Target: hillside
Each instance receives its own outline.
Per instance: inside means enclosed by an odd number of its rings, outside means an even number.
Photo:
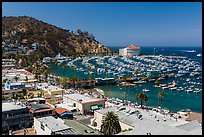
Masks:
[[[25,40],[27,45],[28,49],[31,49],[31,44],[35,43],[35,42],[40,44],[40,47],[37,52],[40,54],[41,53],[45,56],[54,56],[60,53],[67,56],[72,55],[82,55],[99,54],[103,54],[112,53],[112,51],[107,47],[98,42],[93,35],[88,32],[83,32],[79,30],[75,32],[68,30],[63,29],[36,19],[31,17],[24,16],[21,16],[17,17],[2,17],[2,36],[3,40],[8,39],[10,40],[10,44],[20,43]]]

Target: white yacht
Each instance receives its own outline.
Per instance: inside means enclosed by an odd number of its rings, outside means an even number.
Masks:
[[[197,54],[197,56],[202,56],[202,54]]]

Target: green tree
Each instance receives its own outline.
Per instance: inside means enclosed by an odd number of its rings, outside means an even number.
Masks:
[[[159,91],[161,92],[158,92],[158,104],[160,107],[162,99],[164,98],[165,94],[163,91]]]
[[[27,94],[27,89],[26,88],[22,88],[22,92],[25,97]]]
[[[62,77],[59,79],[60,87],[63,87],[63,89],[68,80],[66,77]]]
[[[26,75],[25,80],[27,83],[28,81],[28,77]]]
[[[7,83],[5,82],[9,79],[5,78],[7,79],[3,79],[2,82],[5,83]]]
[[[42,69],[43,72],[42,73],[45,81],[47,81],[48,75],[50,74],[50,70],[48,68],[44,67],[43,71]]]
[[[42,94],[38,93],[37,94],[38,97],[42,97]]]
[[[140,101],[141,103],[141,108],[143,104],[143,101],[146,101],[144,102],[148,101],[148,97],[145,92],[140,92],[136,94],[136,100]]]
[[[16,82],[18,81],[19,77],[15,76],[14,79]]]
[[[71,76],[69,79],[69,80],[72,84],[72,85],[75,89],[77,77],[75,76]]]
[[[159,79],[156,79],[155,82],[156,85],[160,84],[159,83]]]
[[[120,132],[121,132],[121,127],[119,122],[119,118],[118,117],[116,113],[115,115],[115,113],[111,111],[112,112],[108,112],[104,115],[106,116],[103,116],[101,128],[101,132],[105,135],[111,135],[116,134]]]

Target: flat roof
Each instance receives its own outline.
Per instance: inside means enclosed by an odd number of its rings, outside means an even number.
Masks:
[[[62,103],[64,104],[56,104],[55,103],[56,107],[61,107],[69,110],[70,111],[77,109],[77,107],[73,107],[72,104],[66,103]]]
[[[190,111],[190,115],[184,120],[189,121],[198,120],[201,124],[202,122],[202,114],[201,113],[191,112]]]
[[[98,132],[100,131],[94,130],[88,126],[81,123],[76,120],[72,120],[66,119],[64,120],[65,122],[65,124],[73,128],[81,134],[86,135],[102,135],[102,133]],[[89,131],[91,132],[85,132],[85,130]],[[94,133],[89,133],[92,132]]]
[[[18,82],[13,82],[11,83],[8,84],[12,86],[15,85],[25,85],[25,84]]]
[[[69,129],[70,127],[66,125],[65,125],[63,120],[59,118],[57,118],[57,119],[52,116],[49,116],[45,117],[37,118],[37,120],[46,124],[48,128],[50,128],[53,132]]]
[[[12,135],[36,135],[36,134],[33,128],[29,128],[25,129],[14,131],[13,130]]]
[[[119,121],[133,127],[133,130],[128,132],[122,132],[118,134],[121,135],[125,134],[134,135],[147,135],[147,133],[151,133],[153,135],[190,135],[193,133],[177,127],[183,127],[178,125],[187,125],[189,129],[189,126],[195,126],[195,123],[190,124],[186,124],[190,122],[188,122],[180,120],[177,121],[173,120],[169,120],[169,118],[168,117],[164,118],[167,120],[165,121],[162,120],[163,116],[159,116],[159,114],[155,112],[147,112],[143,110],[139,109],[136,110],[139,110],[143,117],[143,119],[141,120],[137,118],[136,114],[133,114],[129,116],[126,115],[127,113],[123,111],[118,111],[120,112],[115,111],[118,109],[115,107],[108,107],[110,108],[99,109],[101,110],[96,110],[94,111],[104,115],[106,113],[110,111],[112,111],[118,115]],[[126,108],[126,110],[131,109],[137,109],[131,107],[125,106]],[[150,114],[157,115],[157,118],[153,118],[155,117],[154,116],[150,116]],[[159,123],[157,120],[158,117],[159,119]],[[196,130],[199,128],[193,128]],[[185,127],[186,129],[187,127],[185,126]]]
[[[202,130],[201,124],[196,120],[193,120],[195,121],[190,121],[192,122],[188,123],[181,125],[177,126],[177,127],[186,131],[189,131],[190,132],[195,130],[198,131],[200,130],[198,129]]]
[[[136,116],[137,115],[133,114],[129,116],[127,116],[125,112],[121,111],[117,112],[116,110],[118,109],[115,107],[108,107],[110,108],[98,109],[100,110],[96,110],[94,111],[102,114],[105,115],[105,113],[112,111],[118,115],[119,121],[128,125],[134,127],[135,122],[132,120],[136,118]]]
[[[27,107],[23,105],[23,106],[17,103],[16,104],[13,102],[2,102],[2,111],[5,111],[16,110],[24,108],[25,108]]]
[[[70,99],[75,101],[79,101],[81,98],[82,102],[80,103],[86,103],[95,102],[102,101],[105,99],[93,98],[89,96],[87,96],[77,93],[71,93],[69,94],[65,94],[64,97],[66,97]]]
[[[47,83],[39,83],[35,85],[40,89],[47,91],[52,91],[50,92],[55,91],[65,90],[56,86],[51,85]]]

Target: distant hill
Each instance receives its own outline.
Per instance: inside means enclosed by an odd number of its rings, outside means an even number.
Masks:
[[[9,38],[13,44],[15,43],[19,43],[26,39],[26,43],[29,49],[31,48],[31,44],[36,42],[40,44],[40,48],[37,53],[41,53],[45,56],[54,56],[60,53],[64,55],[80,55],[101,54],[111,54],[112,52],[109,48],[103,45],[97,41],[93,35],[88,32],[83,32],[79,29],[75,32],[68,30],[63,29],[55,26],[36,19],[31,17],[25,16],[20,16],[16,17],[2,17],[2,38]]]

